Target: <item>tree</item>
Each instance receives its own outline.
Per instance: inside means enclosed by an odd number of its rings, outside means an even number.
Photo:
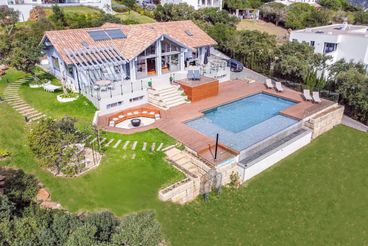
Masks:
[[[14,10],[13,8],[9,8],[8,6],[4,5],[0,5],[0,27],[4,28],[7,35],[10,35],[14,28],[16,23],[18,22],[19,16],[19,11]]]
[[[119,221],[115,218],[113,214],[109,212],[102,212],[100,213],[91,213],[87,215],[84,219],[85,223],[89,224],[95,227],[96,228],[95,239],[101,243],[110,241],[112,236],[115,231],[117,226],[119,225]]]
[[[265,20],[273,23],[277,25],[277,26],[280,24],[284,24],[286,19],[287,14],[287,10],[285,5],[281,3],[273,2],[271,3],[262,5],[260,8],[260,13],[261,17]]]
[[[270,74],[270,69],[274,59],[277,48],[276,43],[276,37],[263,32],[255,31],[244,30],[242,31],[237,31],[234,36],[229,47],[230,52],[235,55],[235,58],[242,62],[247,67],[261,73]]]
[[[97,230],[95,226],[89,224],[85,224],[75,229],[70,235],[67,241],[66,240],[65,246],[81,246],[92,245],[95,243],[94,236]]]
[[[300,29],[304,28],[309,25],[308,24],[308,19],[310,20],[313,13],[317,11],[314,7],[306,3],[294,3],[287,7],[287,15],[285,23],[286,28],[296,29]]]
[[[65,169],[65,171],[78,171],[76,170],[71,170],[69,165],[72,158],[78,150],[72,147],[81,139],[74,125],[75,120],[69,117],[65,117],[58,121],[57,121],[50,118],[44,119],[34,125],[28,135],[30,147],[33,152],[43,165],[54,170],[58,174]]]
[[[191,6],[186,3],[172,4],[171,2],[170,4],[158,5],[154,11],[154,18],[158,21],[163,22],[170,21],[189,20],[193,19],[193,15],[195,11],[194,7]]]
[[[51,21],[55,24],[56,27],[61,28],[65,28],[63,27],[67,26],[67,22],[65,16],[65,15],[62,9],[61,9],[57,4],[52,6],[52,15],[49,17]]]
[[[348,7],[349,3],[345,0],[320,0],[319,3],[322,6],[329,9],[336,10],[344,10]]]
[[[310,46],[305,42],[301,43],[294,41],[283,44],[278,51],[276,60],[274,64],[274,75],[293,81],[298,82],[303,82],[306,77],[310,71],[322,70],[326,68],[326,61],[330,58],[319,54],[314,54],[314,48]]]
[[[123,0],[123,4],[127,7],[128,7],[129,14],[130,16],[130,12],[134,7],[136,3],[136,1],[134,0]]]
[[[224,3],[226,9],[239,9],[254,8],[258,8],[262,5],[262,1],[260,0],[225,0]]]
[[[147,212],[142,212],[137,214],[129,215],[123,218],[120,224],[116,230],[117,232],[113,235],[112,239],[113,245],[138,245],[143,246],[158,245],[162,240],[162,236],[159,223],[155,220],[153,212],[149,211]]]

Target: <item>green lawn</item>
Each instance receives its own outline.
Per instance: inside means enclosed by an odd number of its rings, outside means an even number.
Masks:
[[[156,21],[148,16],[142,15],[134,11],[130,11],[130,15],[128,12],[122,13],[117,13],[116,16],[122,20],[125,21],[130,20],[141,24],[146,23],[152,23]]]
[[[45,186],[51,191],[53,200],[60,202],[66,208],[71,211],[109,209],[119,215],[139,210],[155,208],[161,204],[158,199],[158,190],[162,187],[182,179],[183,175],[166,163],[162,152],[139,151],[145,141],[150,146],[152,142],[163,143],[167,146],[175,143],[174,140],[158,130],[153,130],[143,133],[126,136],[110,133],[102,133],[102,137],[112,138],[124,140],[139,141],[136,153],[136,158],[132,161],[133,150],[122,150],[122,145],[115,149],[111,146],[107,148],[101,164],[98,168],[78,178],[65,178],[55,177],[40,168],[29,149],[27,144],[26,131],[29,125],[25,125],[22,117],[5,103],[0,103],[0,148],[12,152],[12,157],[0,163],[0,165],[7,165],[16,166],[36,175]],[[57,103],[54,94],[46,92],[41,89],[31,89],[25,85],[21,89],[24,99],[37,109],[59,119],[65,114],[76,116],[84,125],[91,124],[94,108],[83,99],[74,103],[61,105]],[[13,81],[22,76],[16,70],[11,70],[6,77]],[[0,84],[0,94],[5,88],[5,79],[1,79]],[[123,154],[128,157],[123,159]]]
[[[97,14],[101,13],[101,9],[100,11],[99,9],[86,6],[69,6],[67,7],[62,7],[62,11],[63,10],[65,14]],[[45,12],[47,17],[51,15],[52,13],[52,9],[50,8],[44,8]]]
[[[368,134],[342,126],[337,127],[315,140],[309,145],[243,185],[239,190],[225,189],[219,198],[211,195],[209,203],[205,204],[201,199],[184,206],[160,202],[157,197],[158,189],[183,177],[163,161],[163,153],[138,152],[135,160],[121,158],[125,154],[131,157],[131,150],[125,152],[120,148],[108,148],[102,164],[95,170],[79,178],[56,178],[39,168],[27,146],[23,118],[8,107],[7,103],[0,103],[0,147],[10,150],[13,154],[11,159],[2,163],[4,165],[15,165],[35,174],[51,190],[53,199],[61,202],[64,207],[72,211],[108,209],[118,215],[144,209],[153,209],[157,211],[158,218],[165,234],[172,245],[324,245],[368,245],[368,215],[367,211],[368,197]],[[68,107],[61,109],[53,103],[51,95],[41,90],[32,91],[22,86],[22,95],[39,110],[50,110],[50,114],[57,117],[66,113],[81,115],[85,122],[92,114]],[[164,142],[171,145],[175,141],[156,129],[148,132],[126,136],[110,133],[104,133],[103,137],[152,142]],[[0,94],[4,87],[3,79],[0,83]],[[15,73],[7,76],[12,78],[20,75]]]

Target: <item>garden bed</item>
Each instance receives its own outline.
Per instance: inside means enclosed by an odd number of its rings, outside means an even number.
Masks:
[[[69,93],[67,94],[63,94],[57,95],[57,100],[62,103],[65,103],[74,101],[78,99],[79,97],[79,95],[75,93]]]

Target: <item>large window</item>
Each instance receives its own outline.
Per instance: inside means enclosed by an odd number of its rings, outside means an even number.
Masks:
[[[51,58],[53,67],[55,70],[60,71],[60,66],[59,61],[57,57],[52,56]]]
[[[180,55],[179,54],[176,54],[172,55],[162,56],[161,60],[162,62],[162,71],[163,75],[165,73],[179,71],[180,69],[180,64],[179,59]]]
[[[324,43],[324,53],[329,53],[334,52],[337,48],[337,44],[335,43]]]

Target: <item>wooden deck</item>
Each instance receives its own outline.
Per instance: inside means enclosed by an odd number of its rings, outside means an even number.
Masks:
[[[266,93],[294,101],[296,104],[280,112],[284,115],[300,120],[318,112],[325,108],[334,104],[334,102],[322,99],[322,103],[316,104],[304,100],[301,93],[287,88],[281,93],[271,89],[266,89],[264,83],[256,82],[250,84],[241,80],[234,80],[226,82],[220,83],[218,95],[188,104],[184,104],[167,110],[161,110],[161,119],[151,125],[144,127],[130,130],[107,127],[107,122],[103,120],[99,120],[99,126],[109,131],[124,133],[133,133],[139,131],[143,131],[154,128],[158,128],[169,135],[181,142],[196,152],[204,159],[213,165],[217,164],[236,155],[238,151],[232,149],[220,143],[220,154],[216,161],[213,157],[215,140],[198,132],[184,123],[188,121],[203,116],[201,112],[218,106],[227,103],[241,99],[245,97],[260,93]]]

